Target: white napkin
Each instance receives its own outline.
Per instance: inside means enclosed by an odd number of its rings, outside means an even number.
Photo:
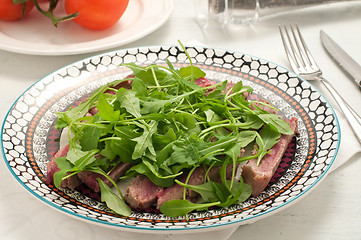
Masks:
[[[338,168],[352,158],[356,154],[361,152],[361,143],[359,143],[343,113],[341,113],[336,109],[334,108],[335,111],[339,121],[341,132],[341,138],[339,150],[337,154],[336,158],[332,166],[331,167],[330,172],[332,172]]]

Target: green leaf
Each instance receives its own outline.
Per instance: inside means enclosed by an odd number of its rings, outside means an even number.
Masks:
[[[211,126],[212,124],[213,122],[214,124],[222,120],[223,120],[219,115],[212,110],[210,109],[209,109],[205,111],[204,112],[206,116],[206,120]]]
[[[123,138],[119,138],[117,139],[113,139],[106,141],[109,142],[111,151],[117,155],[122,162],[124,162],[129,163],[134,162],[132,158],[133,151],[135,146],[135,142]]]
[[[264,122],[273,126],[281,133],[286,135],[290,135],[294,134],[294,132],[291,128],[289,123],[280,118],[281,117],[275,114],[261,114],[257,116],[262,119]]]
[[[190,66],[186,67],[180,68],[179,72],[180,76],[184,77],[185,78],[193,76],[195,80],[196,79],[201,78],[206,76],[205,72],[203,72],[200,68],[192,66]]]
[[[242,192],[239,196],[238,199],[238,201],[236,202],[241,203],[245,201],[251,196],[252,192],[252,188],[249,184],[243,183],[243,187]]]
[[[95,102],[97,101],[100,94],[101,93],[105,91],[108,87],[108,85],[106,85],[99,88],[94,92],[91,95],[85,102],[83,102],[77,106],[69,109],[68,111],[64,112],[60,112],[56,113],[56,114],[58,118],[57,122],[55,124],[56,127],[60,127],[63,128],[67,126],[70,126],[78,119],[82,117],[88,112],[90,108],[94,106]]]
[[[60,171],[55,172],[53,178],[54,184],[58,189],[61,185],[61,183],[64,177],[72,170],[74,165],[69,162],[65,157],[58,157],[60,158],[56,158],[55,161]]]
[[[136,76],[133,80],[132,84],[132,88],[134,91],[136,96],[139,97],[144,97],[148,96],[148,94],[147,87],[142,80],[137,77]]]
[[[80,140],[80,144],[82,148],[83,151],[89,151],[98,147],[98,143],[101,135],[102,133],[102,129],[94,126],[85,126],[83,130],[83,135],[81,139]]]
[[[110,160],[111,161],[115,159],[117,155],[114,151],[112,147],[112,141],[105,141],[105,145],[103,149],[101,151],[101,155]]]
[[[153,99],[148,99],[148,101],[142,101],[142,105],[141,114],[145,114],[156,113],[160,112],[167,104],[171,103],[171,100],[163,100],[152,98]]]
[[[244,183],[242,178],[240,180],[242,181],[238,182],[234,182],[227,180],[226,183],[228,187],[231,191],[231,194],[228,195],[227,200],[218,205],[218,206],[223,207],[227,207],[237,202],[238,202],[239,199],[243,191]],[[243,193],[245,194],[243,197],[247,195],[249,193],[248,190],[250,189],[247,189],[247,192]],[[232,188],[230,188],[230,187],[232,183]]]
[[[210,202],[219,200],[219,198],[215,190],[214,186],[214,182],[210,181],[199,185],[191,185],[185,184],[177,180],[175,180],[176,183],[182,186],[192,190],[200,194],[202,198],[205,202]]]
[[[120,117],[120,112],[119,110],[115,111],[112,105],[108,103],[107,98],[108,97],[104,94],[100,94],[99,97],[97,108],[99,112],[96,114],[105,120],[110,121],[118,121]]]
[[[135,96],[135,94],[132,90],[128,90],[124,88],[120,88],[117,93],[117,95],[116,95],[120,103],[120,106],[124,108],[132,115],[137,118],[140,117],[141,117],[140,111],[139,98]]]
[[[81,148],[80,144],[76,143],[74,144],[69,144],[69,150],[67,154],[66,159],[70,161],[73,164],[75,164],[76,161],[81,158],[88,154],[88,151],[82,151]]]
[[[167,216],[172,217],[176,217],[185,215],[191,212],[192,211],[199,209],[205,209],[216,205],[220,203],[220,202],[209,203],[199,204],[192,203],[186,200],[174,199],[176,200],[171,200],[166,202],[160,207],[160,211]]]
[[[262,143],[258,137],[256,141],[259,146],[263,144],[263,150],[258,157],[257,166],[261,161],[261,160],[276,143],[278,142],[281,135],[277,130],[276,128],[271,125],[266,125],[262,130],[260,133],[261,139],[262,137]]]
[[[155,185],[165,187],[169,187],[173,185],[174,183],[174,179],[172,178],[159,178],[153,174],[149,168],[143,162],[140,163],[134,166],[130,169],[129,168],[128,173],[130,176],[139,174],[146,175]]]
[[[164,135],[160,134],[154,134],[153,137],[153,144],[155,148],[161,151],[168,145],[173,142],[176,141],[177,137],[177,136],[174,131],[173,128],[169,128],[167,132]]]
[[[255,131],[251,131],[247,130],[249,131],[243,131],[238,133],[237,136],[238,137],[237,142],[240,146],[241,147],[245,147],[247,146],[256,138],[257,134]]]
[[[130,68],[138,79],[142,80],[145,85],[148,86],[155,86],[157,85],[156,81],[161,82],[167,75],[167,73],[161,70],[158,69],[160,68],[156,65],[152,65],[145,67],[139,66],[133,63],[128,63],[126,64],[122,64],[122,66],[126,66]]]
[[[179,164],[183,166],[181,167],[188,168],[194,164],[196,164],[200,159],[199,151],[198,147],[194,144],[189,143],[184,145],[179,146],[175,145],[173,147],[173,152],[167,162],[168,167],[172,165]]]
[[[137,159],[144,155],[147,149],[155,156],[156,154],[153,146],[152,139],[153,134],[157,132],[157,126],[158,122],[154,121],[151,121],[149,125],[138,125],[144,130],[142,135],[138,137],[131,139],[136,142],[137,142],[132,155],[132,159]]]
[[[118,137],[126,139],[132,139],[140,136],[141,134],[136,132],[136,130],[135,126],[131,125],[129,126],[115,126],[114,128],[114,132],[116,135]]]
[[[82,157],[78,159],[74,162],[74,164],[79,170],[83,170],[89,165],[96,161],[95,155],[100,151],[98,149],[94,149],[92,150],[84,153],[87,153]]]
[[[131,215],[131,211],[130,207],[126,204],[124,200],[123,200],[112,191],[101,179],[97,178],[97,180],[99,183],[100,188],[101,192],[101,201],[106,203],[106,204],[110,209],[119,214],[125,216],[129,216]]]

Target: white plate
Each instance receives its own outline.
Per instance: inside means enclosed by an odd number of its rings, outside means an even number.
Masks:
[[[160,233],[182,233],[189,231],[207,230],[252,223],[290,206],[307,194],[324,179],[338,152],[340,132],[337,119],[331,106],[313,86],[285,68],[261,59],[245,54],[217,49],[189,46],[187,50],[194,64],[206,71],[208,79],[216,80],[241,81],[246,85],[251,86],[254,94],[271,102],[286,118],[297,117],[300,133],[289,146],[268,187],[257,197],[252,197],[243,203],[224,208],[215,208],[205,212],[197,212],[189,214],[189,221],[184,217],[170,218],[153,211],[133,211],[130,217],[124,217],[111,213],[104,204],[94,199],[95,195],[86,188],[80,188],[75,191],[64,189],[60,190],[46,182],[47,162],[59,148],[59,141],[60,131],[54,128],[55,112],[63,111],[85,99],[93,91],[100,86],[112,80],[123,78],[132,72],[128,69],[118,65],[124,62],[135,62],[139,64],[162,63],[169,59],[177,68],[189,64],[186,56],[179,47],[171,46],[155,46],[120,50],[91,57],[62,68],[39,81],[27,90],[14,104],[5,118],[2,130],[1,141],[4,160],[13,176],[31,193],[46,204],[72,216],[109,227],[140,232],[150,231]]]
[[[0,21],[0,49],[19,53],[37,55],[65,55],[78,54],[98,51],[126,44],[139,39],[149,34],[162,26],[169,17],[173,9],[173,0],[130,0],[126,11],[117,24],[109,29],[101,31],[94,31],[85,29],[71,21],[62,23],[55,27],[51,24],[50,20],[43,16],[35,9],[23,20],[15,22]],[[55,14],[64,14],[60,8]]]

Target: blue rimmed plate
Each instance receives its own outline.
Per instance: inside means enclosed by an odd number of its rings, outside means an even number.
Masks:
[[[2,149],[4,159],[13,176],[31,193],[45,203],[63,212],[88,221],[119,229],[139,231],[156,231],[170,233],[176,231],[213,229],[235,224],[248,224],[270,215],[289,206],[308,193],[325,177],[338,152],[340,132],[337,119],[331,107],[321,94],[308,83],[293,73],[282,67],[262,59],[241,53],[218,49],[199,47],[186,47],[193,63],[205,71],[209,79],[220,81],[226,80],[234,82],[242,80],[244,84],[253,87],[255,95],[266,99],[279,109],[281,114],[288,118],[297,117],[300,133],[290,144],[272,180],[260,196],[250,198],[243,203],[224,208],[215,208],[205,212],[190,213],[188,217],[170,218],[156,212],[134,211],[130,217],[124,217],[111,213],[105,205],[97,200],[97,196],[86,188],[80,188],[75,191],[67,189],[58,189],[46,182],[47,163],[59,147],[58,139],[61,133],[54,128],[55,112],[63,111],[83,100],[94,90],[105,83],[127,76],[131,71],[118,65],[125,62],[135,62],[139,64],[164,64],[167,59],[178,68],[189,64],[187,57],[178,46],[154,46],[121,50],[94,56],[62,68],[37,82],[19,97],[7,114],[2,129]]]

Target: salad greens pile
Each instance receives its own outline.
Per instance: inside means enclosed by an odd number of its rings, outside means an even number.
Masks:
[[[68,127],[72,135],[69,135],[69,151],[66,157],[57,158],[56,162],[60,170],[54,174],[54,183],[58,188],[64,179],[85,170],[101,174],[112,182],[118,193],[114,193],[102,180],[98,179],[101,189],[101,198],[109,208],[121,215],[129,216],[132,212],[123,199],[123,196],[117,185],[107,174],[121,162],[134,164],[122,179],[142,174],[147,176],[154,184],[164,187],[172,186],[175,182],[200,194],[204,203],[193,203],[186,200],[186,191],[184,191],[184,199],[172,200],[164,203],[160,209],[165,215],[172,217],[184,215],[194,210],[205,210],[212,206],[226,207],[245,200],[251,195],[251,187],[243,182],[242,177],[239,181],[235,181],[236,167],[238,163],[257,158],[259,163],[277,141],[281,134],[293,134],[289,124],[276,115],[261,109],[260,105],[268,105],[263,102],[246,100],[244,93],[251,93],[253,89],[238,82],[230,89],[226,88],[227,82],[219,82],[211,86],[205,87],[198,86],[195,82],[196,79],[205,77],[205,73],[190,62],[190,66],[177,69],[168,61],[167,66],[159,65],[140,66],[132,63],[120,65],[129,68],[135,73],[133,77],[115,81],[99,88],[84,102],[68,111],[57,113],[56,127],[60,129]],[[207,171],[216,166],[220,167],[221,183],[212,181],[206,175],[204,184],[199,185],[187,185],[189,177],[197,167],[204,167]],[[247,154],[240,157],[241,149],[248,147],[257,149],[256,155]],[[132,89],[121,88],[117,89],[113,87],[128,80],[132,81]],[[226,180],[226,167],[229,163],[233,165],[232,179]],[[99,113],[92,116],[85,115],[95,105]],[[176,179],[183,174],[188,174],[187,181],[183,183]],[[110,89],[116,94],[109,94]]]

